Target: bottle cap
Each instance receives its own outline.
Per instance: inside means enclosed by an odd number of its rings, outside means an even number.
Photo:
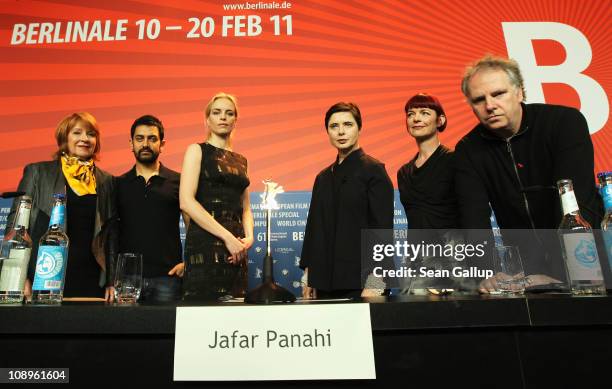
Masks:
[[[610,176],[612,176],[612,171],[602,171],[597,174],[597,178],[604,178]]]
[[[567,184],[573,185],[573,183],[571,179],[561,179],[557,181],[557,187],[560,187]]]

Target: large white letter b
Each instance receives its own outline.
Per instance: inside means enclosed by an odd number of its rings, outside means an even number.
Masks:
[[[581,73],[588,67],[592,58],[592,51],[589,43],[585,36],[577,29],[565,24],[550,22],[504,22],[502,26],[509,56],[517,61],[521,68],[529,101],[534,102],[545,102],[542,83],[564,83],[574,88],[580,98],[581,104],[581,110],[587,121],[591,135],[603,128],[609,118],[609,104],[607,96],[601,85],[591,78]],[[537,66],[532,41],[537,39],[555,40],[563,46],[566,52],[566,59],[564,63],[554,66]]]

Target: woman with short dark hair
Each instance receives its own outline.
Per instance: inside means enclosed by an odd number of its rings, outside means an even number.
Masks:
[[[360,245],[362,231],[369,229],[384,229],[391,230],[393,226],[393,187],[385,169],[384,164],[366,154],[359,145],[362,123],[360,111],[356,104],[341,102],[330,107],[325,116],[325,124],[330,143],[337,151],[336,161],[317,175],[314,184],[301,256],[300,266],[305,272],[302,287],[304,298],[354,298],[376,294],[381,294],[384,290],[384,284],[372,287],[368,286],[364,287],[364,276],[368,273],[362,269]]]
[[[458,218],[454,187],[453,151],[441,144],[438,135],[447,127],[447,118],[441,103],[436,97],[426,94],[417,94],[409,99],[405,105],[406,123],[407,131],[415,140],[419,149],[416,155],[398,170],[397,174],[398,186],[401,202],[405,210],[408,221],[408,227],[412,229],[443,229],[456,228]]]

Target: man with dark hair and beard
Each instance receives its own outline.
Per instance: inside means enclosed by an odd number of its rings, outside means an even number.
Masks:
[[[163,125],[159,119],[151,115],[145,115],[135,120],[131,127],[130,145],[134,154],[136,162],[133,168],[117,179],[117,200],[120,222],[120,252],[140,253],[143,257],[143,287],[140,299],[149,302],[165,302],[179,299],[181,294],[181,278],[183,274],[182,248],[180,238],[179,222],[180,218],[179,193],[180,174],[163,166],[158,158],[165,144]]]

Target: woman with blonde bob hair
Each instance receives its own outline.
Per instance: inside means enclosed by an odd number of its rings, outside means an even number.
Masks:
[[[100,149],[100,130],[94,116],[86,112],[69,114],[56,126],[55,135],[58,149],[53,156],[53,160],[28,164],[25,168],[18,189],[32,198],[32,207],[30,215],[30,233],[33,244],[26,288],[26,296],[31,294],[30,284],[34,277],[39,240],[47,229],[53,203],[53,194],[61,193],[66,195],[66,216],[67,234],[70,240],[65,280],[64,297],[104,297],[106,301],[113,301],[112,278],[110,270],[111,259],[115,254],[115,240],[110,238],[112,221],[115,213],[114,190],[114,178],[95,165]],[[19,201],[15,201],[9,215],[9,226],[15,216]]]
[[[221,299],[244,296],[247,286],[247,251],[253,242],[253,217],[250,207],[248,188],[250,183],[247,172],[247,159],[232,150],[231,141],[238,115],[238,106],[235,96],[219,92],[210,101],[205,110],[206,125],[209,131],[207,140],[203,143],[190,145],[185,153],[180,184],[180,202],[182,211],[189,217],[185,247],[184,299]]]

